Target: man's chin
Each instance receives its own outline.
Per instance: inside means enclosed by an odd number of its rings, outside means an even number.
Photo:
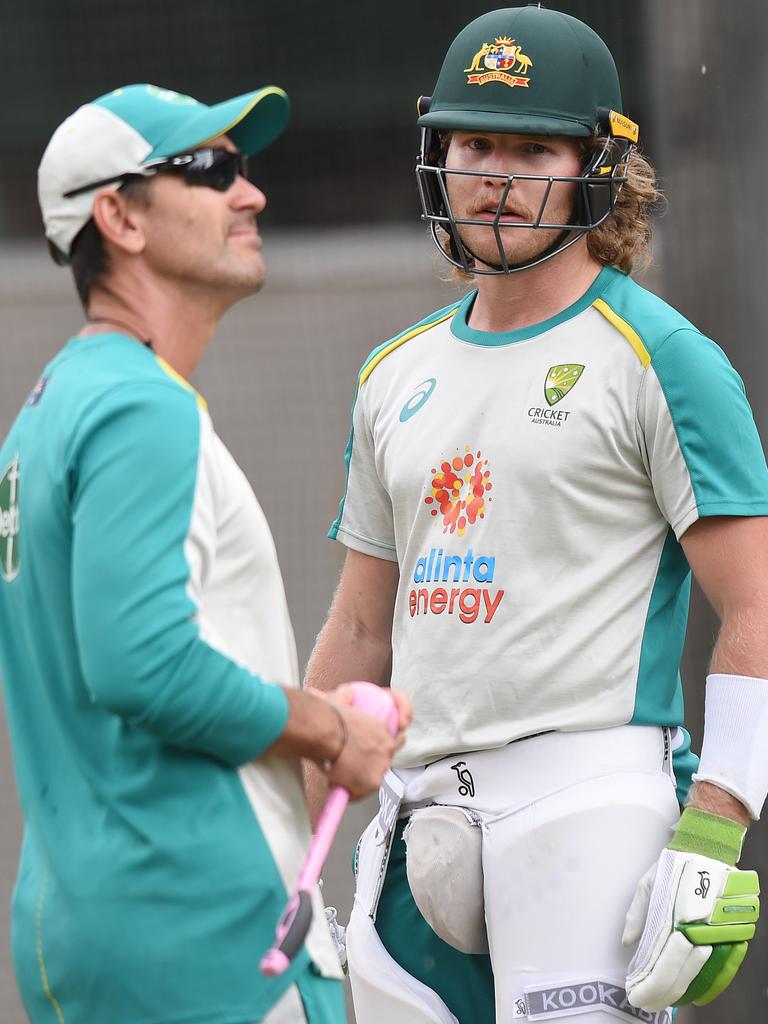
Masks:
[[[262,288],[267,276],[267,266],[260,252],[254,252],[248,259],[243,261],[233,274],[233,283],[237,286],[242,286],[246,294],[253,294]]]
[[[258,267],[240,267],[213,275],[205,280],[204,285],[214,293],[218,293],[225,306],[229,306],[260,291],[266,280],[266,267],[262,264]]]
[[[237,282],[236,287],[240,287],[244,296],[256,294],[263,286],[266,280],[266,268],[260,274],[256,274],[245,276]]]
[[[502,239],[507,243],[504,247],[504,255],[508,266],[512,267],[534,261],[544,255],[553,245],[559,236],[559,232],[548,231],[541,237],[520,238],[519,244],[510,244],[502,233]],[[489,269],[496,269],[503,266],[502,255],[497,245],[491,244],[485,239],[480,243],[473,245],[471,239],[467,239],[467,243],[478,264]],[[531,232],[537,229],[526,229]]]

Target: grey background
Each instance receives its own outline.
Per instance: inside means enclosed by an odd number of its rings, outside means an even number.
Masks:
[[[411,166],[417,142],[412,125],[414,96],[430,90],[446,45],[466,21],[495,5],[451,2],[315,5],[303,1],[280,7],[227,0],[214,5],[142,2],[108,9],[94,0],[31,1],[22,8],[0,0],[0,85],[6,98],[0,139],[0,432],[5,432],[43,364],[81,320],[67,273],[50,264],[38,235],[32,174],[49,133],[76,105],[122,82],[146,80],[175,87],[211,102],[270,80],[285,85],[295,102],[292,129],[257,165],[256,177],[271,199],[263,225],[271,276],[263,293],[228,314],[194,381],[208,401],[219,432],[247,473],[273,527],[303,664],[323,621],[344,551],[324,538],[343,488],[343,455],[357,367],[372,347],[455,297],[417,221]],[[768,217],[763,184],[768,146],[762,124],[768,89],[763,43],[768,16],[760,0],[586,0],[555,5],[590,22],[609,41],[622,73],[626,111],[642,124],[646,150],[660,169],[670,208],[657,226],[656,261],[649,278],[655,289],[724,347],[745,380],[763,438],[768,428],[765,328],[768,312],[765,276]],[[21,830],[4,720],[0,722],[0,1022],[23,1024],[9,961],[7,912]],[[686,1024],[752,1024],[766,1019],[768,941],[763,923],[736,984],[710,1007],[686,1013]],[[701,735],[703,681],[717,621],[696,592],[683,668],[691,732]],[[326,872],[326,894],[347,915],[351,894],[349,852],[371,809],[359,806],[349,811]],[[758,823],[749,835],[742,863],[768,874],[765,826]]]

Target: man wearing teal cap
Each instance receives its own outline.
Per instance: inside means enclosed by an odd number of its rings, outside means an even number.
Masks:
[[[33,1024],[289,1024],[337,1024],[344,1017],[339,965],[318,892],[306,944],[283,976],[269,979],[258,971],[311,839],[297,760],[306,756],[357,797],[376,789],[396,747],[383,724],[350,708],[349,689],[323,700],[299,692],[295,646],[274,546],[257,498],[214,430],[204,401],[187,382],[225,310],[263,284],[265,268],[256,220],[266,198],[245,176],[245,161],[283,132],[289,100],[273,86],[210,107],[166,89],[132,84],[84,105],[56,130],[40,163],[39,193],[46,233],[56,260],[70,265],[89,322],[44,369],[0,450],[0,660],[25,834],[13,904],[13,958],[25,1007]]]
[[[657,197],[653,168],[637,149],[639,128],[624,111],[616,66],[606,45],[586,24],[535,4],[487,12],[462,28],[448,50],[431,96],[420,101],[421,150],[416,169],[424,221],[467,294],[376,347],[360,371],[346,456],[348,482],[331,534],[348,548],[342,578],[308,670],[308,684],[326,688],[339,682],[338,665],[405,690],[413,701],[414,724],[382,791],[381,810],[358,844],[356,896],[346,942],[357,1024],[489,1024],[569,1018],[588,1024],[618,1020],[670,1024],[674,1005],[710,1003],[732,980],[756,932],[758,876],[736,868],[747,823],[759,816],[768,791],[768,470],[742,382],[718,345],[628,275],[642,266],[650,238],[649,210]],[[723,620],[706,687],[706,728],[699,772],[685,730],[680,671],[692,571]]]

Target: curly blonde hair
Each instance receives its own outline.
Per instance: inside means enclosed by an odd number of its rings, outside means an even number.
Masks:
[[[585,235],[589,254],[601,263],[611,265],[628,274],[634,270],[644,270],[651,261],[651,247],[652,229],[650,218],[652,208],[660,202],[661,196],[654,168],[646,157],[636,149],[629,154],[626,167],[626,180],[621,189],[612,212],[604,221]],[[589,140],[585,147],[585,156],[600,140]]]
[[[619,193],[613,211],[604,221],[585,235],[588,251],[594,259],[606,265],[614,266],[626,274],[646,269],[652,260],[651,245],[652,236],[651,213],[664,199],[658,186],[656,172],[649,160],[638,149],[632,149],[626,162],[626,180]],[[586,163],[597,148],[604,145],[606,137],[595,135],[582,141],[581,150]],[[475,276],[455,266],[449,277],[459,284],[471,282]],[[445,158],[451,133],[445,131],[441,136],[441,161]],[[446,244],[452,247],[452,238],[440,227],[439,232],[444,235]]]

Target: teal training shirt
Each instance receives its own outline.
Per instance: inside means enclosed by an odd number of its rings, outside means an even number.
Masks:
[[[0,450],[0,662],[18,787],[26,828],[13,907],[13,959],[25,1006],[34,1024],[248,1024],[261,1018],[294,980],[313,1022],[342,1020],[338,966],[320,909],[305,949],[283,978],[266,979],[258,969],[311,837],[296,764],[260,756],[282,733],[289,712],[281,684],[298,685],[295,648],[271,536],[252,490],[213,430],[203,399],[148,349],[123,334],[108,334],[70,341],[46,369]]]

